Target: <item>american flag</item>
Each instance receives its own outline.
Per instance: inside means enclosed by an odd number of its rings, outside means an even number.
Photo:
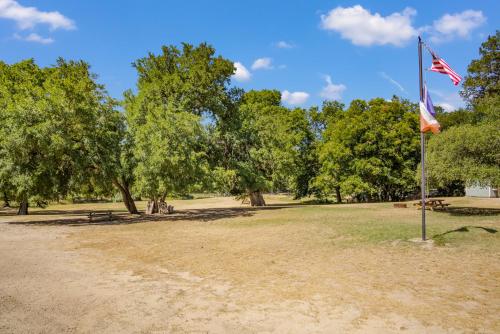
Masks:
[[[433,59],[432,62],[432,66],[430,69],[430,71],[438,72],[443,74],[447,74],[453,82],[457,86],[462,79],[462,77],[455,72],[444,60],[445,59],[440,58],[434,54],[432,54]]]

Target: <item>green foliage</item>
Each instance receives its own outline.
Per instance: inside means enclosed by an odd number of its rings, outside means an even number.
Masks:
[[[428,156],[426,165],[430,181],[438,186],[442,186],[448,183],[458,180],[462,181],[469,185],[478,183],[484,185],[495,185],[500,184],[500,128],[499,124],[492,124],[485,123],[478,125],[466,125],[454,127],[438,135],[432,137],[428,144]]]
[[[305,159],[305,156],[300,156],[311,137],[306,111],[298,108],[290,110],[280,105],[281,94],[277,91],[251,91],[243,96],[243,101],[239,109],[240,126],[237,132],[238,140],[241,144],[238,158],[233,162],[238,173],[241,192],[247,191],[268,190],[277,191],[292,190],[296,189],[299,170],[300,159]]]
[[[459,109],[452,112],[437,112],[436,115],[441,128],[441,131],[445,131],[453,126],[457,126],[467,124],[474,124],[478,122],[478,116],[479,116],[476,112],[466,109]]]
[[[0,119],[2,125],[0,129],[0,177],[3,189],[7,189],[12,197],[19,201],[26,201],[31,197],[40,201],[57,198],[73,192],[81,192],[84,184],[88,187],[82,191],[90,192],[97,188],[102,192],[109,193],[106,183],[102,181],[108,177],[110,160],[109,156],[120,140],[123,123],[120,115],[114,108],[116,103],[108,97],[103,87],[95,82],[95,76],[90,72],[88,64],[82,61],[69,61],[59,58],[56,65],[48,68],[39,68],[32,59],[11,65],[0,63]]]
[[[180,194],[184,193],[199,180],[205,171],[204,161],[205,153],[200,143],[204,142],[203,133],[200,122],[200,117],[186,112],[174,112],[160,107],[151,111],[146,115],[145,122],[135,133],[135,141],[134,154],[137,161],[137,167],[135,168],[136,188],[140,193],[154,199],[164,197],[169,194]]]
[[[374,99],[368,102],[360,100],[354,100],[347,110],[335,112],[334,117],[327,117],[326,127],[321,142],[318,146],[319,161],[321,165],[319,175],[315,178],[314,185],[326,195],[339,190],[345,195],[352,196],[367,200],[395,200],[400,199],[415,189],[416,185],[414,178],[415,169],[419,160],[419,149],[418,118],[415,105],[403,100],[395,98],[389,102],[382,99]]]
[[[230,96],[227,85],[235,70],[232,62],[220,56],[216,57],[214,48],[204,43],[196,47],[183,42],[181,50],[174,46],[162,46],[162,54],[156,55],[150,52],[147,57],[141,58],[133,63],[138,75],[138,94],[136,102],[140,105],[139,110],[147,109],[147,105],[160,106],[168,105],[175,110],[180,110],[199,115],[208,112],[218,115],[224,113],[226,104],[230,102]],[[139,113],[130,124],[141,123],[143,114]]]
[[[479,100],[486,96],[497,96],[500,92],[500,31],[497,30],[495,35],[489,36],[487,40],[482,44],[479,50],[481,57],[481,59],[473,60],[468,67],[468,74],[465,78],[461,94],[472,106],[478,100]]]
[[[237,188],[238,184],[237,174],[235,170],[230,170],[232,169],[227,170],[222,167],[214,167],[210,176],[211,176],[211,185],[205,190],[214,190],[220,194],[227,196],[232,194],[233,190]]]
[[[151,53],[133,63],[138,73],[138,91],[136,95],[126,91],[124,104],[133,144],[134,158],[138,161],[134,174],[136,178],[136,189],[142,194],[154,199],[161,198],[174,192],[183,193],[196,183],[201,181],[207,174],[206,157],[206,132],[201,123],[201,116],[207,115],[212,119],[226,119],[233,105],[233,96],[238,94],[227,87],[234,68],[232,62],[221,57],[215,57],[215,50],[207,44],[201,44],[196,47],[184,43],[181,50],[173,46],[162,46],[162,54],[156,55]]]
[[[452,126],[444,127],[444,133],[431,137],[428,144],[427,168],[429,177],[433,185],[440,187],[445,187],[453,182],[461,182],[467,185],[479,184],[497,186],[500,182],[500,92],[499,88],[500,64],[500,53],[498,47],[499,32],[497,31],[495,36],[489,36],[480,49],[481,59],[473,60],[469,66],[468,71],[461,94],[469,101],[471,110],[452,113],[445,118],[444,122],[450,122]]]

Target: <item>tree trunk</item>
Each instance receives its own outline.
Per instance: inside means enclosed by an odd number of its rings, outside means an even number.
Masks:
[[[3,192],[3,200],[4,202],[3,207],[5,208],[9,208],[10,206],[9,200],[6,192]]]
[[[171,205],[169,205],[164,201],[165,195],[164,197],[163,195],[158,204],[158,212],[161,214],[172,214],[174,209],[175,208]]]
[[[253,191],[249,193],[250,202],[251,206],[265,206],[266,204],[261,192],[259,190],[257,191]]]
[[[341,192],[340,193],[340,188],[339,186],[335,187],[336,197],[337,204],[338,203],[342,203]]]
[[[117,180],[114,180],[114,185],[120,190],[122,197],[122,199],[129,213],[134,214],[138,214],[138,211],[127,184],[123,185]]]
[[[147,204],[146,210],[146,214],[153,214],[158,213],[158,200],[156,199],[150,199]]]
[[[21,201],[20,204],[19,209],[17,214],[20,215],[28,215],[28,202],[26,201]]]

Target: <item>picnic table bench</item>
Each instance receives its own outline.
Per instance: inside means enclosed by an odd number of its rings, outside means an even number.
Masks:
[[[425,204],[426,209],[432,210],[439,209],[445,209],[450,205],[449,203],[445,203],[443,199],[426,199]],[[416,203],[414,203],[414,206],[418,206],[418,208],[419,210],[422,206],[422,202],[421,200]]]
[[[111,211],[101,212],[94,212],[90,211],[88,215],[89,220],[92,221],[96,219],[97,218],[107,218],[110,222],[112,218],[112,213]]]

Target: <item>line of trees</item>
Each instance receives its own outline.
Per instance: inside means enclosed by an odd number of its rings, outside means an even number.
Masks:
[[[473,185],[491,186],[500,189],[500,34],[498,30],[495,35],[489,36],[479,49],[480,58],[472,61],[468,67],[468,73],[464,80],[461,96],[467,101],[468,108],[448,114],[441,114],[439,120],[445,129],[441,135],[432,137],[429,141],[428,148],[428,161],[427,165],[430,181],[438,187],[445,188],[458,183]]]
[[[60,59],[52,67],[40,68],[32,59],[10,65],[0,61],[0,191],[6,205],[10,199],[19,203],[19,214],[27,214],[29,203],[43,206],[48,201],[69,197],[110,197],[119,192],[128,211],[138,213],[134,198],[148,198],[147,213],[156,213],[168,196],[207,191],[236,196],[248,196],[252,205],[265,205],[262,192],[293,192],[297,198],[313,195],[323,199],[334,195],[339,203],[346,197],[361,201],[384,200],[400,200],[418,190],[419,133],[417,104],[395,97],[389,101],[378,98],[369,101],[353,100],[348,107],[339,102],[325,101],[320,108],[287,108],[282,105],[280,92],[275,90],[248,91],[232,86],[230,80],[235,70],[232,61],[216,55],[214,47],[203,43],[199,45],[163,46],[159,55],[151,53],[133,63],[138,75],[136,90],[126,90],[122,102],[112,99],[85,62]],[[466,119],[481,119],[481,124],[490,128],[476,131],[496,131],[498,121],[498,104],[498,47],[494,44],[496,87],[481,90],[484,80],[472,81],[467,77],[464,93],[472,101],[468,111],[462,111],[454,118],[441,112],[442,121],[451,128],[429,142],[431,176],[436,183],[470,182],[470,178],[448,169],[445,178],[441,170],[457,158],[450,153],[443,161],[441,148],[454,144],[459,155],[461,147],[455,141],[465,133],[474,141],[474,132],[467,128],[455,129],[455,126],[473,126]],[[498,177],[499,149],[485,143],[482,151],[475,151],[484,182]],[[473,75],[477,65],[468,71]]]

